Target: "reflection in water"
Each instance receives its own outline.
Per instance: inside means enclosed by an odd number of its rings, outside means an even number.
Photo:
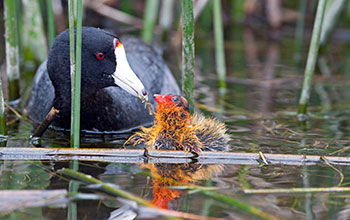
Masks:
[[[193,184],[201,180],[206,180],[210,178],[214,175],[217,175],[221,173],[223,169],[223,165],[212,165],[190,164],[163,164],[158,163],[154,164],[145,164],[141,166],[149,170],[150,170],[152,176],[153,194],[153,199],[152,203],[162,208],[171,209],[177,209],[180,203],[181,195],[184,192],[169,188],[172,186],[182,186],[186,185]]]
[[[259,46],[251,29],[247,28],[244,31],[244,43],[247,66],[250,77],[248,78],[257,80],[257,85],[259,88],[259,93],[261,100],[259,108],[263,114],[274,112],[273,103],[275,99],[274,95],[276,94],[274,87],[274,80],[276,77],[276,65],[278,64],[280,56],[278,43],[275,40],[266,45],[267,48],[263,50],[259,50]],[[259,59],[263,54],[264,60],[262,63]]]

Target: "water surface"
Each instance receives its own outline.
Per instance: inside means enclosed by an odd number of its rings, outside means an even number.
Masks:
[[[310,115],[304,124],[298,122],[296,114],[304,63],[294,62],[293,38],[287,34],[279,41],[268,41],[260,38],[256,32],[247,29],[240,34],[244,37],[226,41],[226,49],[228,70],[226,91],[219,90],[215,72],[215,63],[213,45],[197,41],[196,101],[197,112],[224,122],[232,139],[230,143],[230,152],[249,152],[349,156],[350,79],[347,66],[344,60],[346,42],[338,41],[333,43],[330,55],[332,59],[329,68],[333,71],[331,76],[323,75],[318,68],[309,107]],[[94,176],[101,180],[115,185],[133,194],[144,198],[161,207],[199,215],[226,218],[251,219],[253,215],[195,192],[174,190],[169,188],[167,183],[155,177],[157,175],[174,179],[175,185],[216,186],[218,192],[260,209],[279,218],[288,219],[349,219],[349,193],[245,194],[243,189],[266,189],[304,187],[330,187],[337,186],[341,179],[340,171],[345,177],[340,186],[348,186],[350,170],[347,166],[331,167],[325,163],[311,166],[271,165],[202,165],[197,163],[177,164],[125,164],[79,161],[79,171]],[[85,185],[54,173],[59,169],[70,166],[70,161],[28,161],[23,159],[16,161],[1,161],[0,186],[2,190],[17,189],[37,189],[42,190],[65,189],[72,192],[75,185],[79,193],[86,193],[90,196],[74,200],[61,199],[52,204],[44,198],[42,204],[36,204],[34,200],[0,205],[1,219],[67,219],[69,215],[82,219],[107,219],[112,211],[125,207],[125,203],[108,196]],[[33,128],[29,120],[17,118],[9,112],[9,137],[0,140],[2,145],[8,147],[33,147],[29,138]],[[94,136],[84,135],[82,147],[107,147],[120,148],[130,134]],[[43,147],[66,147],[70,145],[66,135],[52,131],[45,134],[41,143]],[[173,54],[169,50],[167,56],[170,65],[176,73],[176,59],[168,58]],[[301,55],[306,54],[306,46]]]

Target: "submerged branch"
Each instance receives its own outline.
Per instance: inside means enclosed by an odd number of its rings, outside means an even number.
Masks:
[[[262,161],[261,154],[257,153],[225,152],[204,152],[203,154],[196,156],[194,154],[181,151],[171,151],[149,150],[147,156],[144,155],[145,150],[137,149],[93,149],[95,148],[83,149],[55,148],[0,148],[0,160],[51,160],[55,161],[70,160],[76,160],[123,163],[141,163],[145,162],[150,163],[183,163],[196,162],[202,164],[234,164],[259,165]],[[331,165],[350,165],[350,157],[346,157],[311,155],[283,154],[263,154],[266,162],[270,165],[278,164],[291,165],[306,165],[325,164],[325,158]]]

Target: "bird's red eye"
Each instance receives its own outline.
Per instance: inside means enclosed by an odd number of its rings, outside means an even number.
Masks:
[[[100,52],[99,52],[97,53],[96,54],[96,58],[100,60],[102,60],[104,57],[105,56],[104,53]]]

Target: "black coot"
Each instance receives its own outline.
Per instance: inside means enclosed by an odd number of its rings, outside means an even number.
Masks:
[[[145,106],[139,99],[144,99],[148,96],[152,98],[154,94],[163,94],[168,93],[179,94],[180,92],[175,80],[159,53],[150,46],[133,37],[118,39],[105,30],[91,27],[82,27],[82,71],[81,104],[81,129],[88,131],[119,131],[132,128],[152,122],[152,118]],[[34,78],[32,94],[28,104],[28,113],[30,118],[39,124],[53,106],[60,112],[52,123],[53,127],[68,129],[70,125],[71,87],[69,53],[69,31],[67,30],[57,36],[50,50],[48,58],[39,68]],[[151,104],[155,106],[155,101],[151,99]]]

